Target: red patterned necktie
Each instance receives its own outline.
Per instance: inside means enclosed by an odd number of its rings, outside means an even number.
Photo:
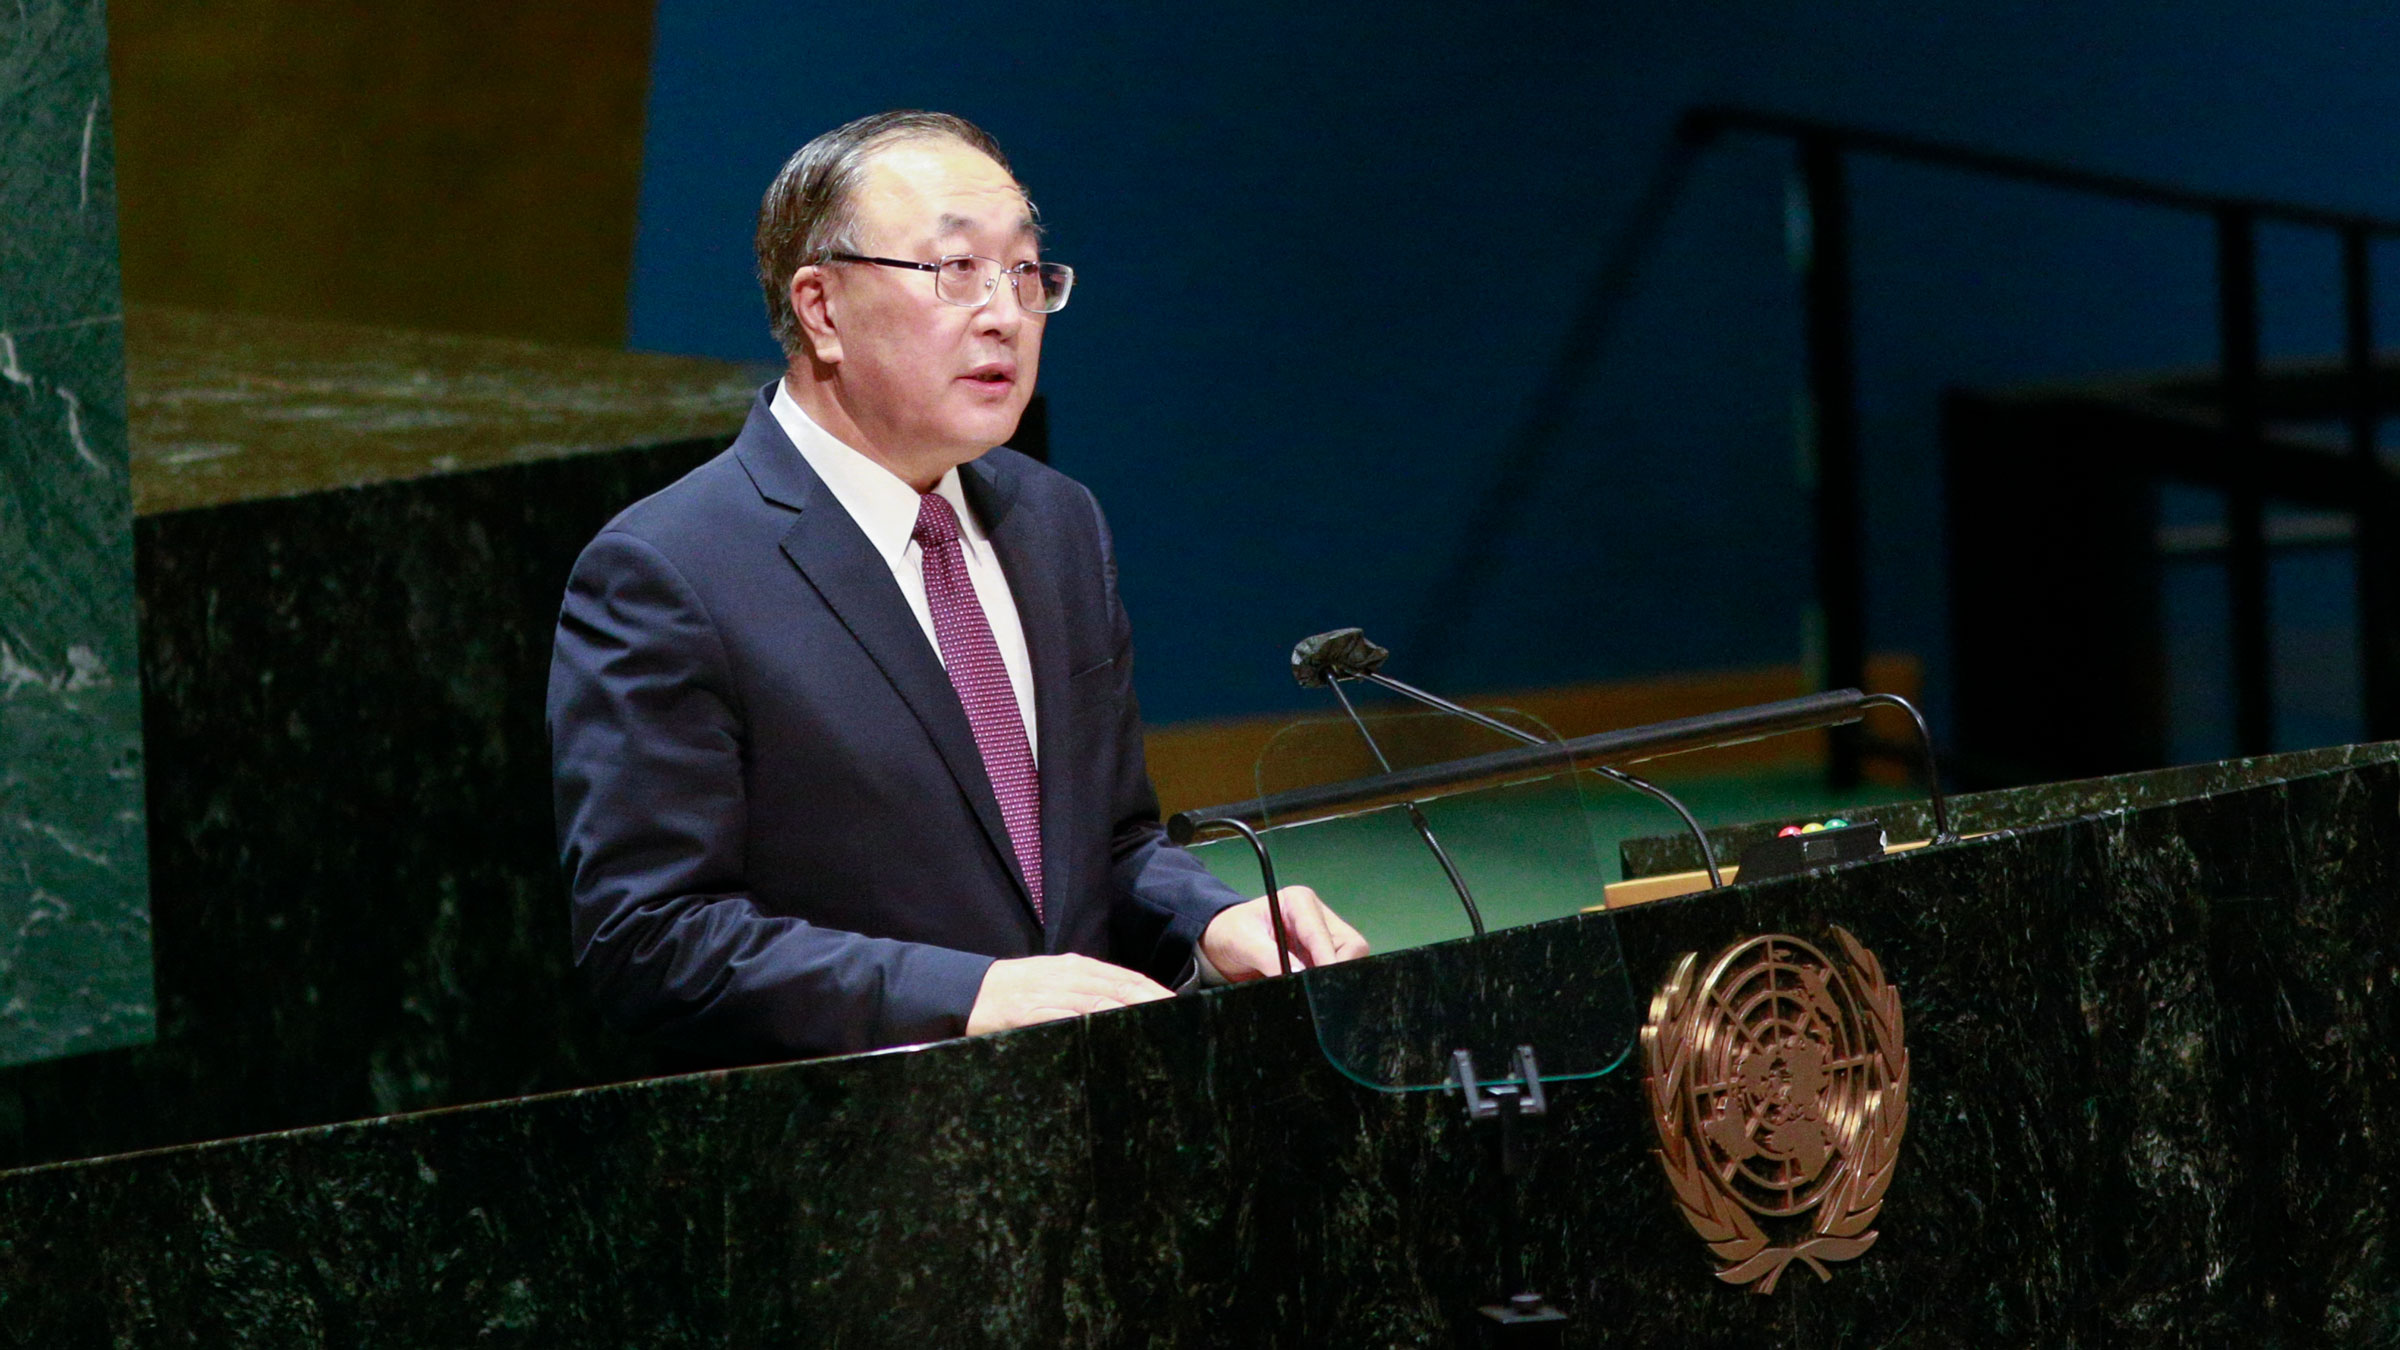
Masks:
[[[965,710],[1038,917],[1043,916],[1044,880],[1040,832],[1040,791],[1038,774],[1015,693],[992,631],[966,569],[958,520],[950,503],[936,491],[920,495],[920,511],[913,535],[922,548],[925,590],[941,655],[949,678]]]

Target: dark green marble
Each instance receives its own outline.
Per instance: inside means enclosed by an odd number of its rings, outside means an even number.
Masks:
[[[2160,802],[2183,800],[2263,781],[2293,777],[2330,768],[2400,758],[2400,741],[2333,747],[1961,795],[1946,804],[1953,831],[1968,834],[2014,829],[2082,814],[2123,810]],[[1623,840],[1619,847],[1622,875],[1629,879],[1702,868],[1697,844],[1688,833]],[[1851,809],[1850,816],[1879,821],[1891,843],[1929,839],[1934,829],[1930,802],[1921,794],[1898,796],[1887,804]],[[1770,837],[1788,821],[1764,821],[1708,830],[1712,852],[1720,863],[1737,863],[1743,850]]]
[[[126,315],[135,509],[142,515],[382,485],[647,446],[727,438],[738,428],[753,394],[775,371],[720,361],[334,323],[144,307]]]
[[[11,1174],[0,1190],[0,1344],[21,1346],[216,1345],[345,1347],[506,1345],[725,1346],[720,1085],[689,1079],[473,1110],[266,1136],[103,1163],[73,1163]]]
[[[6,239],[0,285],[0,523],[0,791],[0,1065],[37,1061],[146,1041],[153,1025],[143,821],[143,776],[114,183],[104,11],[98,0],[27,0],[0,22],[0,237]]]
[[[1057,1027],[1044,1034],[955,1043],[932,1052],[882,1055],[725,1077],[725,1277],[730,1345],[893,1346],[1048,1346],[1102,1343],[1115,1318],[1102,1276],[1090,1157],[1094,1130],[1079,1106],[1089,1084],[1080,1027]]]
[[[2363,755],[2350,766],[2237,765],[2213,795],[2139,806],[2011,829],[1970,843],[1640,907],[1505,931],[1481,943],[1497,982],[1535,1001],[1578,965],[1607,974],[1620,949],[1638,991],[1653,989],[1679,956],[1760,932],[1849,927],[1876,951],[1905,999],[1914,1087],[1907,1140],[1874,1249],[1823,1284],[1795,1271],[1771,1297],[1716,1282],[1652,1161],[1638,1068],[1555,1087],[1527,1177],[1511,1184],[1444,1094],[1371,1092],[1326,1064],[1309,1023],[1305,976],[922,1050],[692,1076],[0,1175],[0,1343],[47,1346],[184,1344],[393,1345],[1449,1346],[1476,1343],[1474,1306],[1522,1279],[1572,1310],[1566,1345],[2375,1345],[2400,1337],[2394,1160],[2380,1135],[2400,1103],[2400,764]],[[1424,949],[1373,959],[1399,968],[1441,960]]]

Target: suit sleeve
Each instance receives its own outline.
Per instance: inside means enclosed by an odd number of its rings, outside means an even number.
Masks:
[[[625,1029],[714,1059],[741,1061],[863,1050],[960,1035],[991,958],[934,946],[866,937],[759,910],[746,879],[745,723],[724,645],[699,600],[668,559],[633,535],[611,530],[589,545],[572,572],[556,631],[548,697],[556,818],[571,895],[575,959],[607,1016]]]
[[[1112,879],[1117,903],[1112,919],[1112,943],[1119,961],[1173,987],[1189,982],[1198,938],[1218,912],[1246,898],[1221,881],[1187,851],[1166,839],[1155,791],[1147,773],[1138,703],[1133,690],[1131,626],[1119,596],[1112,538],[1095,499],[1091,504],[1099,539],[1117,679],[1118,778],[1111,786],[1112,834]]]

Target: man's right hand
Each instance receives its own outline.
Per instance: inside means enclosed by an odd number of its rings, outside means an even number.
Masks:
[[[967,1021],[966,1033],[978,1035],[1172,997],[1166,988],[1129,969],[1077,954],[996,960],[989,967]]]

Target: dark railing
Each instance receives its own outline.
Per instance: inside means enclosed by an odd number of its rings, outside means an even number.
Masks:
[[[1922,715],[1904,698],[1847,688],[1776,702],[1597,734],[1571,740],[1522,746],[1440,763],[1303,788],[1241,802],[1195,808],[1175,813],[1166,823],[1170,839],[1178,845],[1235,832],[1258,842],[1252,831],[1301,824],[1402,802],[1417,802],[1524,777],[1583,767],[1631,763],[1800,731],[1854,725],[1876,707],[1896,708],[1909,716],[1935,823],[1937,842],[1948,842],[1950,831],[1933,746]]]
[[[1794,144],[1809,226],[1804,278],[1818,590],[1826,686],[1862,684],[1865,664],[1863,535],[1846,159],[1855,154],[1946,168],[2207,216],[2215,225],[2220,352],[2217,394],[2224,433],[2236,449],[2227,487],[2228,568],[2237,751],[2249,756],[2272,750],[2274,731],[2266,550],[2256,229],[2261,221],[2330,230],[2341,242],[2350,466],[2356,478],[2359,619],[2369,737],[2400,737],[2400,621],[2390,575],[2395,541],[2374,444],[2378,417],[2373,358],[2371,243],[2400,236],[2400,220],[2268,199],[2212,193],[1934,141],[1737,107],[1709,106],[1687,112],[1677,131],[1684,146],[1701,149],[1727,133],[1768,134]],[[1862,745],[1855,726],[1835,731],[1831,775],[1844,786],[1858,782]]]

